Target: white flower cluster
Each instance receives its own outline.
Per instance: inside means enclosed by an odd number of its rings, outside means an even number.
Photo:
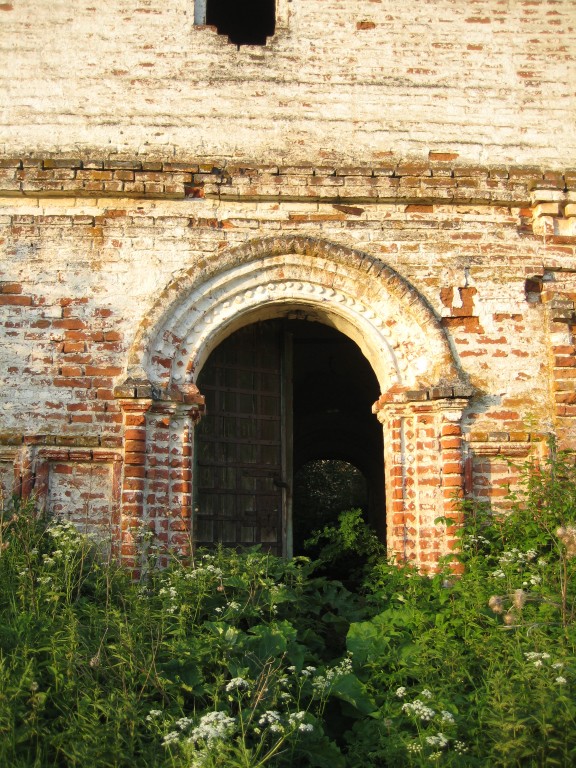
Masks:
[[[46,532],[52,539],[56,546],[51,555],[43,555],[43,561],[45,565],[52,566],[57,560],[67,559],[68,557],[86,537],[81,534],[73,523],[67,520],[60,519],[54,521],[47,527]],[[38,554],[38,550],[33,550],[31,554]]]
[[[442,733],[440,732],[435,735],[431,735],[426,737],[426,743],[433,747],[437,747],[441,749],[448,745],[449,739]]]
[[[249,683],[245,679],[240,677],[237,677],[230,680],[227,684],[225,688],[226,692],[230,692],[234,690],[244,690],[249,688]]]
[[[300,723],[298,726],[298,730],[299,732],[308,733],[313,732],[314,728],[314,726],[310,723]]]
[[[284,726],[281,721],[281,717],[280,713],[274,710],[268,710],[258,719],[258,724],[263,727],[268,727],[272,733],[284,733]]]
[[[465,541],[462,546],[462,549],[467,550],[472,549],[474,545],[489,545],[490,541],[485,537],[479,534],[475,535],[471,535],[467,536]]]
[[[491,573],[492,578],[499,579],[504,579],[507,575],[505,569],[514,566],[513,570],[518,573],[524,572],[528,566],[528,572],[523,574],[525,579],[522,583],[523,587],[537,586],[542,583],[542,576],[532,570],[536,567],[544,567],[547,562],[541,559],[535,562],[537,554],[536,550],[532,549],[523,552],[517,548],[513,548],[504,552],[498,560],[500,567],[495,570]]]
[[[524,655],[527,660],[533,662],[534,666],[541,667],[543,664],[543,660],[548,660],[551,658],[549,653],[543,652],[544,653],[534,652],[525,652]]]
[[[168,603],[165,607],[166,612],[171,614],[176,612],[179,606],[178,596],[178,592],[176,588],[168,583],[168,586],[162,587],[158,592],[159,597],[168,598]]]
[[[416,742],[414,742],[407,745],[407,751],[411,753],[417,754],[421,752],[422,750],[422,745]]]
[[[402,705],[402,711],[408,714],[414,715],[424,722],[430,721],[436,714],[436,712],[419,699],[416,699],[412,702],[407,702]]]
[[[523,586],[536,586],[542,582],[542,577],[536,574],[531,574],[529,580],[523,582]]]
[[[224,607],[217,607],[214,609],[216,613],[221,614],[238,612],[242,608],[241,604],[235,601],[227,602]]]
[[[277,710],[268,710],[259,718],[258,723],[261,727],[268,728],[271,733],[283,734],[288,730],[293,731],[295,730],[301,733],[308,733],[313,732],[314,726],[310,723],[303,722],[307,712],[302,710],[294,713],[290,713],[287,719],[282,716]]]
[[[203,716],[198,724],[191,732],[188,740],[195,743],[199,741],[205,742],[209,746],[218,741],[226,741],[236,728],[236,720],[225,713],[221,711],[214,711]]]
[[[537,668],[541,668],[545,666],[545,662],[548,662],[551,658],[550,654],[546,652],[525,652],[524,655],[527,661],[532,663],[533,666]],[[567,683],[567,679],[563,675],[558,675],[554,680],[555,684],[562,685]],[[558,671],[564,668],[564,662],[555,662],[550,664],[550,668]]]
[[[517,548],[513,548],[504,552],[503,552],[499,560],[500,565],[512,564],[523,565],[535,559],[537,555],[537,551],[532,549],[523,552]]]
[[[203,555],[200,561],[202,563],[187,570],[184,578],[188,581],[192,581],[204,577],[215,578],[220,579],[222,576],[222,569],[213,564],[214,556],[212,555]]]
[[[324,675],[317,675],[312,681],[312,686],[317,693],[327,693],[338,679],[352,672],[352,661],[349,657],[344,659],[334,667],[326,669]]]
[[[412,701],[404,702],[401,707],[402,712],[426,724],[422,726],[416,724],[421,739],[405,746],[409,752],[416,753],[422,752],[423,748],[432,748],[434,752],[427,752],[422,756],[432,761],[438,760],[443,754],[441,750],[448,748],[456,733],[449,735],[443,732],[445,727],[450,728],[456,727],[456,719],[450,711],[443,709],[437,711],[428,705],[435,698],[430,690],[425,688],[420,692],[419,696]],[[465,753],[468,749],[465,743],[461,741],[454,741],[454,749],[459,754]],[[398,698],[406,698],[407,690],[404,685],[396,689],[395,694]]]

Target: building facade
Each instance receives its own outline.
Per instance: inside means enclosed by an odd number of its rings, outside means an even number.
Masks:
[[[501,507],[520,463],[543,454],[551,432],[563,447],[576,447],[576,7],[571,0],[440,0],[411,7],[388,0],[276,0],[239,15],[238,4],[208,0],[123,0],[91,6],[86,0],[17,0],[0,4],[0,249],[0,476],[4,497],[33,495],[49,509],[106,538],[128,563],[136,556],[136,532],[142,524],[153,529],[161,542],[176,549],[199,543],[255,544],[290,555],[294,544],[292,490],[294,473],[311,459],[342,459],[356,466],[368,481],[368,517],[393,553],[430,569],[454,544],[454,527],[435,522],[440,516],[459,521],[459,499],[464,493]]]

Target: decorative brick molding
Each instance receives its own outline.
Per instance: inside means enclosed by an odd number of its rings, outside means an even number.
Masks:
[[[102,159],[49,157],[0,157],[0,196],[51,197],[63,196],[92,198],[113,197],[146,199],[282,200],[313,202],[353,203],[395,201],[420,205],[463,203],[528,206],[532,203],[559,199],[553,195],[567,192],[569,206],[573,201],[570,192],[576,191],[576,171],[557,172],[539,168],[456,165],[452,159],[445,160],[439,155],[427,163],[391,159],[378,165],[354,166],[318,165],[314,164],[293,166],[226,163],[206,160],[176,161],[121,159],[111,157]],[[335,214],[361,215],[361,211],[336,210]],[[534,189],[547,193],[540,199]],[[301,213],[309,219],[313,213]]]
[[[306,308],[318,317],[326,316],[355,340],[371,362],[384,392],[393,386],[410,387],[463,384],[462,377],[441,325],[423,297],[403,278],[386,264],[361,252],[325,241],[302,237],[258,239],[219,255],[217,260],[194,267],[180,275],[163,291],[139,329],[128,358],[128,376],[136,380],[149,380],[166,392],[172,387],[189,387],[212,349],[235,328],[260,319],[283,315],[291,309]]]

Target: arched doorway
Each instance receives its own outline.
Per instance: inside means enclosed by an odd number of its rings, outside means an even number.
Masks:
[[[196,380],[206,399],[206,414],[196,430],[196,479],[194,538],[198,545],[221,543],[228,546],[259,544],[275,553],[302,553],[303,539],[314,527],[302,495],[293,500],[294,475],[312,461],[339,461],[353,464],[366,480],[366,518],[385,540],[385,515],[382,428],[370,410],[379,392],[377,377],[356,343],[335,328],[299,317],[299,311],[291,310],[286,317],[253,323],[234,332],[213,351]]]
[[[149,519],[168,546],[188,547],[195,471],[192,455],[193,436],[202,417],[203,401],[197,378],[215,349],[238,330],[269,320],[313,320],[338,332],[355,342],[377,377],[379,395],[371,408],[384,434],[384,458],[380,449],[370,453],[385,476],[386,499],[386,542],[391,555],[416,562],[424,568],[434,568],[440,556],[457,544],[454,524],[460,514],[458,499],[463,484],[461,419],[472,393],[437,314],[423,295],[400,274],[373,255],[330,242],[304,237],[277,237],[251,241],[207,258],[198,258],[163,289],[139,326],[128,356],[126,379],[114,389],[122,410],[125,435],[125,456],[121,490],[123,551],[133,551],[131,528]],[[314,426],[321,436],[331,427],[339,437],[346,420],[328,417]],[[347,391],[340,391],[338,401],[350,405]],[[290,542],[288,531],[280,538]],[[436,519],[443,518],[448,522],[438,525]]]

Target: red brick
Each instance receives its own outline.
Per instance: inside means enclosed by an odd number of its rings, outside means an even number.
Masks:
[[[101,366],[88,365],[86,368],[86,376],[108,376],[113,377],[117,376],[121,373],[123,369],[118,366]]]
[[[59,387],[68,387],[81,388],[85,389],[91,387],[91,379],[84,377],[55,377],[53,381],[54,386]]]
[[[30,306],[34,304],[32,297],[28,296],[11,294],[0,294],[0,306]]]
[[[0,294],[22,294],[22,285],[19,283],[0,283]]]

